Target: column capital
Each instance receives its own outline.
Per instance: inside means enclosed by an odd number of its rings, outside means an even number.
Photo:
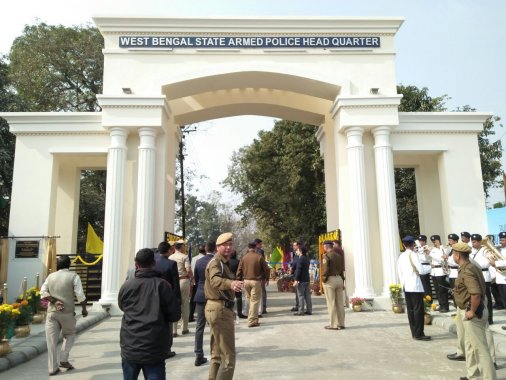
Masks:
[[[372,130],[371,131],[374,137],[375,145],[374,143],[374,148],[385,147],[391,147],[390,140],[390,135],[392,131],[395,127],[389,126],[379,126],[372,128]]]

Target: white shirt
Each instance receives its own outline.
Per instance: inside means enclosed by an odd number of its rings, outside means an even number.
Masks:
[[[191,267],[192,273],[195,273],[195,266],[197,261],[201,258],[205,256],[204,254],[200,253],[197,256],[193,257],[192,256]]]
[[[432,276],[444,276],[446,275],[443,270],[441,266],[444,259],[443,256],[445,253],[444,249],[442,247],[438,248],[434,247],[431,250],[430,255],[432,258],[432,264],[438,267],[433,267],[431,273]]]
[[[449,278],[454,278],[455,280],[458,276],[458,264],[454,261],[453,256],[454,255],[452,255],[448,257],[448,264],[450,269]]]
[[[423,275],[430,274],[431,270],[431,262],[432,258],[429,255],[425,254],[423,247],[415,247],[415,252],[418,256],[419,260],[422,265],[422,270],[420,271],[420,275]]]
[[[496,283],[499,284],[506,285],[506,273],[503,274],[496,270]],[[506,260],[497,260],[495,263],[496,267],[506,267]],[[503,247],[498,249],[503,257],[506,257],[506,247]]]
[[[478,249],[472,249],[472,253],[470,254],[470,258],[474,260],[479,264],[482,269],[483,277],[484,275],[485,282],[491,282],[491,275],[489,269],[490,265],[491,265],[489,260],[488,257],[488,251],[484,248],[486,247],[481,247]]]
[[[400,280],[405,292],[416,292],[423,293],[424,291],[422,283],[419,274],[422,270],[422,266],[420,262],[417,254],[411,250],[408,249],[399,256],[397,265],[398,273]],[[414,267],[418,272],[417,274],[414,269]]]

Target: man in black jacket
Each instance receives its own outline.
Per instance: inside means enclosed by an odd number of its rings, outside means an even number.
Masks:
[[[297,294],[299,301],[299,306],[298,311],[293,315],[300,316],[305,314],[310,315],[312,314],[312,304],[310,292],[310,277],[309,272],[310,262],[307,256],[307,250],[305,247],[301,247],[297,252],[299,257],[294,277],[294,285],[297,290]],[[304,308],[306,309],[304,312]]]
[[[195,366],[199,366],[207,362],[207,358],[204,357],[203,344],[203,336],[206,322],[205,315],[205,305],[206,301],[204,289],[205,281],[205,271],[208,264],[213,258],[216,247],[215,242],[211,241],[206,244],[206,255],[197,261],[195,268],[194,277],[197,288],[194,299],[196,306],[197,316],[195,332],[195,344],[194,351],[196,355]]]
[[[177,265],[175,261],[169,259],[171,252],[171,246],[168,242],[164,241],[158,245],[158,250],[159,254],[156,260],[155,270],[161,274],[161,278],[169,282],[178,300],[179,304],[181,304],[181,295],[179,277]],[[173,337],[171,332],[170,337],[168,344],[168,358],[174,357],[177,354],[171,350],[173,343]],[[169,326],[172,328],[172,321]]]
[[[177,322],[181,316],[181,309],[176,296],[169,283],[161,278],[159,273],[155,269],[154,252],[150,249],[145,248],[138,251],[135,258],[135,277],[125,282],[120,289],[118,297],[118,306],[124,313],[120,333],[120,340],[123,374],[125,380],[137,379],[141,369],[145,378],[165,378],[165,360],[168,355],[167,342],[170,336],[171,330],[168,322]]]

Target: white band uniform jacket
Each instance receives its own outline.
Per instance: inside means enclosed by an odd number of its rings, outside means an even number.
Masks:
[[[496,283],[499,284],[506,285],[506,273],[503,274],[496,270]],[[497,260],[495,263],[496,267],[502,267],[500,268],[506,267],[506,260]],[[506,247],[504,248],[500,248],[500,252],[503,257],[506,257]]]
[[[430,255],[432,258],[432,262],[433,266],[432,268],[431,275],[437,277],[446,275],[443,270],[441,266],[444,259],[443,257],[445,253],[444,249],[442,247],[438,248],[434,247],[431,250]]]
[[[485,247],[481,247],[478,249],[472,249],[472,254],[471,252],[470,257],[478,263],[482,269],[482,272],[485,279],[485,282],[489,283],[492,279],[489,269],[491,264],[488,258],[489,254],[488,249],[487,251]]]
[[[400,281],[404,288],[404,292],[416,292],[423,293],[424,291],[422,283],[419,274],[422,270],[422,266],[416,253],[409,249],[407,249],[399,256],[398,263],[398,273]],[[414,269],[414,267],[418,272],[417,274]]]
[[[431,272],[431,264],[432,258],[428,255],[426,255],[422,247],[416,247],[415,250],[419,258],[419,260],[422,265],[422,270],[420,271],[420,275],[424,275],[432,273]]]

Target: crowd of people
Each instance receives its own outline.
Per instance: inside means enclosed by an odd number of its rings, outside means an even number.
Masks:
[[[496,362],[494,340],[488,325],[493,324],[493,314],[494,306],[498,309],[503,309],[506,304],[506,244],[506,232],[500,232],[499,237],[500,246],[498,250],[479,234],[472,234],[463,231],[460,236],[453,233],[448,235],[448,247],[442,246],[440,235],[431,236],[432,247],[427,246],[427,236],[421,235],[416,239],[412,236],[405,236],[402,240],[405,250],[398,258],[398,274],[404,290],[408,319],[413,339],[430,342],[431,337],[424,334],[424,298],[433,294],[429,279],[432,278],[439,305],[436,309],[441,313],[449,312],[449,301],[451,297],[456,308],[457,352],[447,355],[448,359],[466,362],[467,376],[460,379],[496,379]],[[506,330],[506,326],[501,327]]]
[[[118,295],[118,306],[123,312],[120,336],[122,367],[125,379],[137,379],[141,371],[147,379],[165,379],[165,360],[177,355],[172,349],[173,340],[178,334],[180,324],[182,336],[189,333],[188,322],[195,320],[195,367],[209,362],[209,379],[233,379],[236,359],[235,344],[235,318],[246,318],[248,329],[261,327],[260,319],[267,313],[267,299],[265,289],[270,279],[270,268],[267,264],[260,239],[249,243],[247,252],[239,259],[233,248],[233,234],[224,232],[215,241],[211,241],[199,248],[199,254],[191,261],[184,251],[184,241],[161,242],[156,250],[147,248],[139,250],[135,257],[135,268],[130,269]],[[450,311],[450,299],[456,308],[457,352],[448,355],[448,359],[466,362],[467,376],[460,379],[495,379],[496,364],[494,342],[489,327],[493,322],[493,309],[504,309],[506,299],[506,232],[500,232],[500,247],[496,249],[479,235],[462,232],[460,236],[449,233],[447,246],[443,246],[439,235],[431,235],[432,246],[428,247],[426,235],[406,236],[402,239],[405,250],[398,258],[398,273],[404,291],[408,320],[413,339],[430,342],[431,337],[424,334],[424,298],[432,293],[431,279],[439,304],[436,310],[443,314]],[[74,296],[82,305],[82,315],[87,316],[86,304],[81,282],[78,275],[69,271],[70,263],[68,256],[60,256],[57,263],[58,271],[48,276],[41,288],[41,295],[49,304],[46,328],[50,376],[58,374],[61,368],[74,369],[67,359],[75,336]],[[325,241],[321,264],[321,275],[330,323],[323,327],[328,330],[341,330],[345,328],[344,298],[345,276],[344,254],[339,241]],[[296,290],[295,305],[292,309],[295,316],[311,315],[310,262],[303,242],[293,242],[294,256],[289,266]],[[210,345],[210,360],[205,357],[203,343],[205,326],[209,325]],[[55,347],[61,330],[64,338],[59,360]]]

